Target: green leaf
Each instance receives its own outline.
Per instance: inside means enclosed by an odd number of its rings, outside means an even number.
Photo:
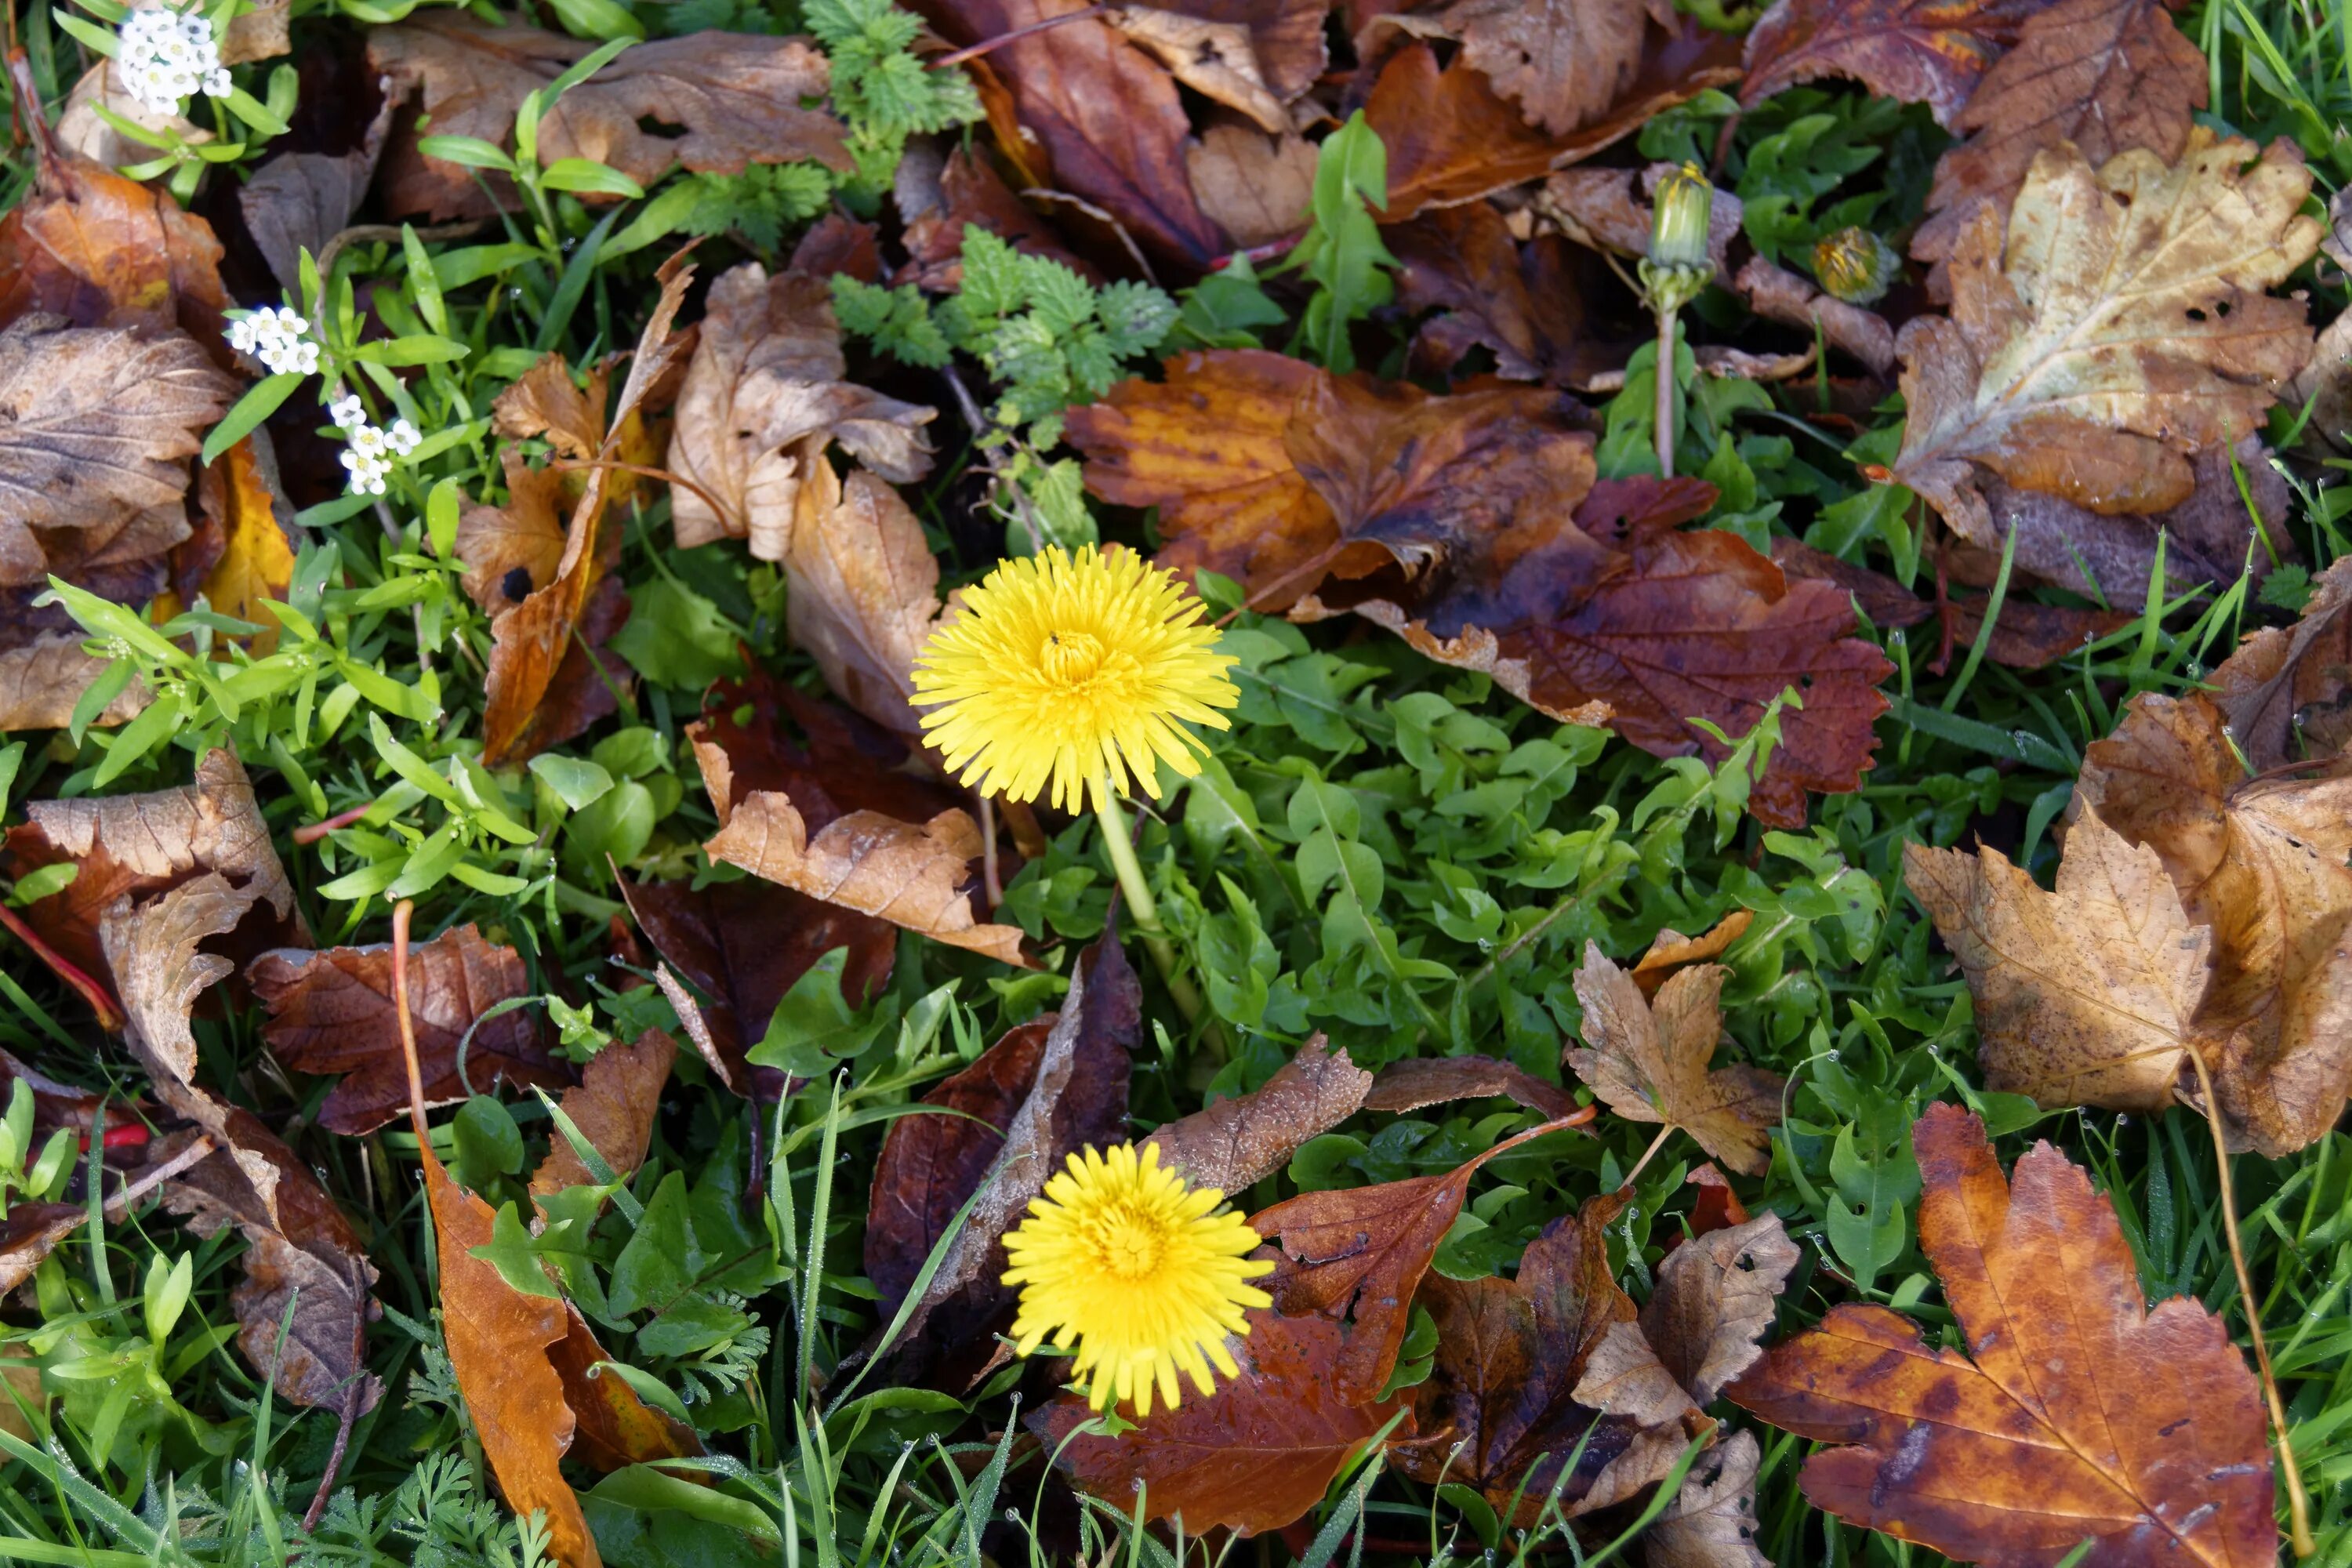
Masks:
[[[542,752],[530,759],[528,771],[549,786],[568,809],[577,812],[583,809],[614,788],[614,777],[597,763],[552,752]]]
[[[719,679],[741,673],[740,631],[727,622],[713,601],[667,577],[659,577],[632,593],[633,609],[630,618],[610,640],[609,647],[648,681],[698,695]]]
[[[617,170],[593,160],[568,156],[547,166],[540,179],[544,186],[555,190],[641,199],[646,192],[638,184]],[[611,0],[557,0],[558,5],[584,3],[608,5]]]
[[[777,1006],[759,1044],[747,1054],[751,1064],[774,1068],[796,1077],[822,1078],[841,1063],[862,1055],[890,1019],[883,1007],[874,1008],[863,1021],[844,996],[842,984],[849,950],[836,947],[810,967],[794,984]]]
[[[417,150],[425,156],[467,167],[486,169],[511,174],[518,173],[514,160],[499,148],[478,138],[457,135],[427,135],[417,139]]]
[[[523,1165],[524,1145],[521,1134],[507,1107],[494,1097],[476,1093],[460,1107],[451,1124],[455,1152],[450,1171],[462,1186],[478,1192],[488,1188],[499,1177],[519,1174]]]
[[[201,466],[209,466],[275,413],[307,377],[291,372],[269,375],[250,387],[206,437],[201,451]]]
[[[542,1265],[540,1240],[522,1220],[515,1203],[500,1205],[494,1216],[491,1242],[470,1249],[468,1256],[493,1264],[506,1283],[520,1293],[541,1298],[562,1300],[562,1293]]]

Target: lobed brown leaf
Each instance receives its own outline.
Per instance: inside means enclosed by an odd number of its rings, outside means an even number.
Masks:
[[[1664,982],[1651,1003],[1631,977],[1589,941],[1573,984],[1584,1012],[1581,1032],[1586,1045],[1565,1051],[1567,1063],[1610,1109],[1631,1121],[1676,1126],[1691,1134],[1716,1161],[1741,1173],[1761,1175],[1769,1164],[1768,1130],[1779,1122],[1784,1081],[1780,1075],[1744,1065],[1709,1070],[1708,1064],[1722,1033],[1717,999],[1730,971],[1712,963],[1680,970]]]

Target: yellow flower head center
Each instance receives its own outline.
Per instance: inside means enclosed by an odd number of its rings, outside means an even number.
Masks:
[[[1101,639],[1087,630],[1049,630],[1039,656],[1039,665],[1048,683],[1077,689],[1092,686],[1104,672],[1109,652]],[[1132,666],[1131,657],[1122,662]]]
[[[1141,1208],[1124,1198],[1106,1205],[1084,1223],[1085,1240],[1092,1248],[1097,1265],[1106,1273],[1120,1279],[1134,1280],[1149,1276],[1158,1268],[1170,1238],[1168,1216]]]

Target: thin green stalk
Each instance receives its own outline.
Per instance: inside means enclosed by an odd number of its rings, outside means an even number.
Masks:
[[[1156,902],[1135,852],[1127,818],[1115,795],[1105,794],[1097,811],[1101,835],[1128,907],[1129,920],[1145,946],[1169,993],[1189,1025],[1204,1026],[1202,1037],[1221,1059],[1226,1055],[1223,1033],[1190,977],[1180,966],[1178,956],[1159,917]]]

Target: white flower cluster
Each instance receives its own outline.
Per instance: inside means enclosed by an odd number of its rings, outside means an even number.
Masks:
[[[226,97],[233,90],[229,74],[221,62],[211,24],[203,15],[156,7],[131,11],[120,26],[116,69],[128,92],[145,109],[158,115],[177,113],[185,99],[200,91],[210,97]]]
[[[289,307],[265,307],[231,324],[227,334],[234,349],[256,356],[273,374],[313,374],[319,366],[319,345],[309,339],[310,323]]]
[[[350,492],[383,495],[394,459],[404,459],[421,444],[421,435],[406,418],[396,418],[387,429],[368,424],[361,400],[354,395],[347,395],[331,401],[328,413],[334,426],[347,433],[350,445],[340,459],[350,473]]]

